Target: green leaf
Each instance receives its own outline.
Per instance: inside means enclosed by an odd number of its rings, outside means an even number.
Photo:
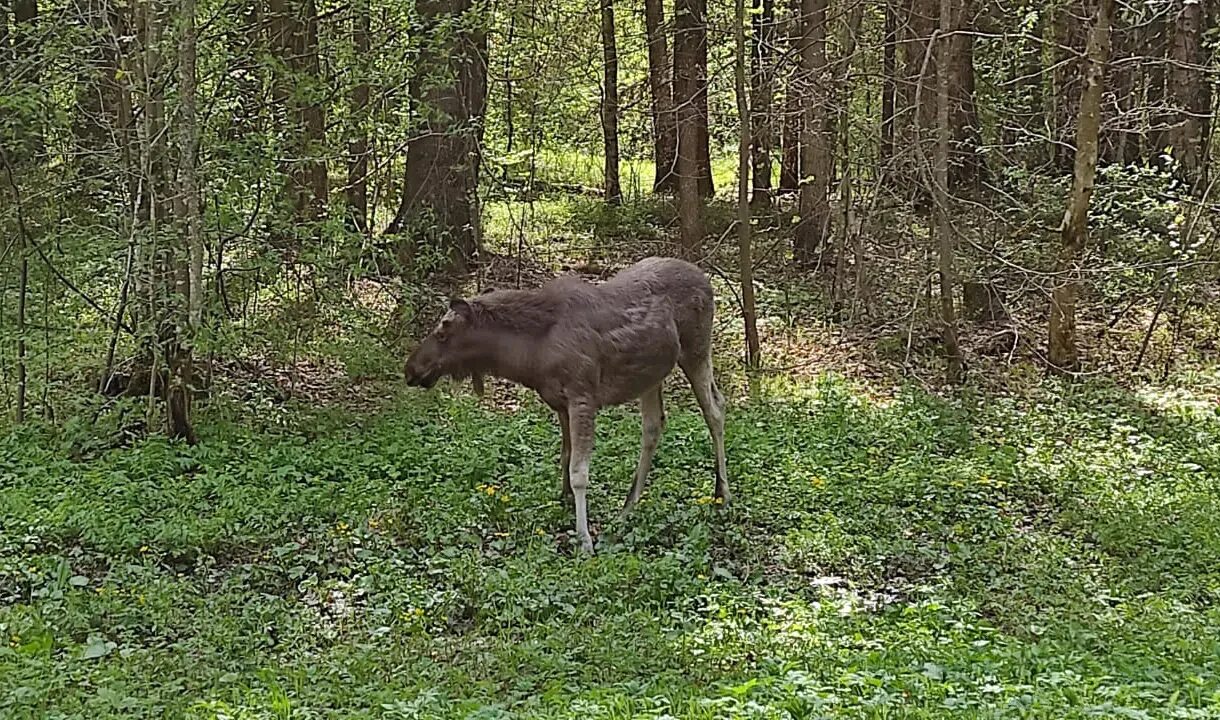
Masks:
[[[107,641],[103,638],[95,636],[90,636],[87,644],[81,655],[81,659],[95,659],[103,657],[111,653],[117,645],[115,643]]]

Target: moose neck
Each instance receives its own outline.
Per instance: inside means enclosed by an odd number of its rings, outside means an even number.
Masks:
[[[538,370],[537,351],[539,340],[520,330],[493,324],[481,329],[471,341],[464,365],[467,372],[501,377],[530,387],[534,386]]]

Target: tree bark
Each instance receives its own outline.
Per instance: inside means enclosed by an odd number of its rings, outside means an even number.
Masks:
[[[698,112],[699,192],[705,198],[712,198],[715,192],[711,166],[709,125],[710,121],[708,84],[709,80],[708,60],[709,54],[707,22],[707,0],[698,0],[697,48],[698,56],[696,67],[696,101]]]
[[[370,87],[367,78],[369,67],[371,40],[369,0],[355,0],[352,10],[352,42],[358,79],[351,91],[350,103],[350,133],[348,147],[348,172],[346,189],[348,212],[348,227],[355,232],[365,235],[369,230],[368,184],[369,166],[369,149],[368,130]]]
[[[680,136],[683,122],[692,123],[697,185],[699,194],[706,199],[714,195],[710,161],[710,140],[708,124],[708,69],[707,20],[706,0],[682,0],[675,3],[674,74],[674,102],[678,110],[677,119]],[[678,57],[680,52],[686,56],[687,69],[680,74],[678,67]],[[683,102],[689,104],[691,113],[684,115],[681,106]]]
[[[202,269],[204,253],[196,166],[199,136],[196,93],[197,51],[196,0],[180,0],[178,20],[183,26],[178,51],[179,85],[179,105],[176,125],[178,132],[178,191],[176,198],[178,221],[186,241],[186,252],[173,252],[174,257],[187,266],[176,268],[178,279],[177,285],[186,309],[186,322],[173,322],[174,332],[168,352],[170,379],[167,396],[169,436],[193,443],[197,442],[192,422],[191,400],[194,382],[194,343],[202,324]]]
[[[434,43],[424,42],[409,89],[415,113],[424,119],[408,141],[404,188],[398,212],[386,233],[399,235],[397,258],[404,268],[414,267],[419,250],[429,246],[441,251],[449,268],[464,273],[479,249],[477,194],[479,164],[479,132],[486,102],[486,33],[451,28],[462,23],[471,5],[470,0],[421,0],[416,6],[421,22],[421,33],[430,38],[441,32],[455,33],[441,53],[433,49]]]
[[[745,30],[746,24],[745,0],[735,0],[736,31],[735,36],[735,92],[739,125],[737,218],[742,307],[747,355],[747,367],[757,369],[760,363],[760,349],[757,328],[754,290],[749,188],[750,184],[749,172],[751,163],[751,136],[757,137],[757,130],[751,129],[751,113],[747,102]],[[769,184],[770,163],[767,159],[767,188]],[[756,46],[760,42],[756,37]]]
[[[1115,0],[1100,0],[1094,22],[1088,39],[1082,89],[1079,106],[1073,188],[1061,227],[1062,244],[1059,256],[1060,283],[1052,292],[1048,333],[1049,337],[1048,359],[1052,369],[1058,372],[1072,372],[1079,368],[1075,316],[1079,279],[1078,263],[1087,243],[1088,235],[1087,218],[1095,181],[1104,75],[1110,48],[1110,32]]]
[[[318,53],[317,12],[314,0],[269,0],[271,47],[278,55],[282,66],[275,81],[274,99],[285,109],[289,124],[285,131],[289,140],[285,149],[287,157],[280,165],[285,177],[285,195],[295,218],[301,221],[316,221],[325,214],[328,194],[328,182],[325,158],[325,123]]]
[[[965,0],[947,7],[942,2],[941,13],[950,12],[950,45],[945,54],[950,67],[949,77],[951,102],[950,121],[951,136],[949,177],[950,187],[960,189],[976,189],[987,177],[987,169],[979,151],[982,141],[975,100],[974,29],[972,24],[976,9],[976,0]]]
[[[604,195],[606,202],[612,205],[622,204],[622,195],[619,171],[619,148],[618,125],[619,102],[618,83],[618,61],[614,15],[614,0],[601,0],[601,30],[603,53],[603,79],[601,113],[604,147]]]
[[[951,59],[956,41],[951,33],[953,28],[952,18],[953,0],[940,0],[939,35],[937,42],[937,140],[934,156],[934,195],[937,199],[937,224],[936,229],[942,329],[942,337],[947,361],[946,384],[959,384],[963,378],[963,363],[958,340],[954,295],[956,280],[954,264],[955,247],[949,203],[951,119],[951,77],[957,74]],[[953,109],[960,109],[960,102],[954,98]]]
[[[304,137],[305,162],[303,171],[308,189],[306,217],[315,220],[325,217],[328,197],[328,176],[326,159],[324,99],[325,91],[321,75],[319,57],[318,14],[314,0],[303,0],[303,21],[300,26],[303,33],[301,44],[301,59],[305,78],[309,86],[309,93],[300,111]]]
[[[1172,124],[1168,130],[1169,142],[1176,160],[1179,177],[1189,185],[1200,186],[1205,183],[1203,172],[1206,167],[1205,141],[1209,134],[1209,121],[1211,110],[1211,94],[1206,72],[1207,59],[1202,41],[1207,17],[1200,0],[1174,0],[1175,17],[1171,50],[1170,91],[1173,113]]]
[[[693,258],[702,247],[703,238],[702,199],[699,191],[700,169],[699,146],[701,142],[699,113],[697,107],[699,50],[700,34],[699,27],[704,18],[700,12],[702,0],[676,0],[675,12],[674,65],[674,96],[677,118],[678,143],[677,160],[677,191],[682,253]]]
[[[1082,51],[1086,49],[1087,19],[1088,5],[1091,0],[1071,0],[1054,12],[1052,28],[1055,68],[1050,75],[1055,88],[1051,94],[1054,112],[1047,126],[1052,129],[1052,147],[1051,158],[1055,167],[1065,171],[1073,166],[1073,124],[1076,119],[1074,111],[1083,92],[1084,65],[1089,61],[1080,58]]]
[[[849,238],[854,224],[853,189],[854,182],[850,115],[853,99],[853,68],[864,11],[864,4],[857,4],[844,19],[840,44],[842,56],[839,60],[839,75],[835,82],[841,94],[837,103],[835,128],[840,150],[840,169],[839,198],[841,209],[841,226],[838,233],[834,257],[835,268],[832,286],[832,313],[836,319],[841,317],[846,291],[845,286],[848,254],[847,250]]]
[[[753,102],[749,119],[752,127],[752,149],[753,191],[751,202],[755,207],[764,208],[771,206],[773,133],[772,126],[772,107],[774,91],[774,79],[773,54],[775,31],[774,0],[754,0],[752,69],[751,96]]]
[[[893,6],[894,0],[887,0],[884,9],[884,24],[881,117],[881,136],[879,152],[879,163],[882,173],[894,158],[894,127],[897,86],[897,67],[896,56],[898,33],[897,13]]]
[[[18,424],[24,422],[28,380],[26,331],[27,327],[26,316],[29,270],[27,249],[23,240],[20,249],[16,329],[17,335],[17,349],[16,407],[15,419]]]
[[[904,172],[911,181],[917,178],[919,169],[913,165],[918,158],[929,157],[933,154],[927,144],[930,137],[935,138],[936,107],[935,103],[937,70],[934,56],[925,60],[927,53],[932,51],[929,41],[935,30],[939,11],[936,0],[911,0],[907,8],[903,33],[904,62],[900,112],[904,113],[905,119],[902,125],[901,146],[911,148],[904,158]],[[915,142],[920,142],[921,148],[915,148]]]
[[[827,129],[826,104],[828,88],[825,30],[828,0],[801,0],[801,19],[802,37],[800,51],[800,71],[798,76],[803,108],[801,135],[801,165],[799,214],[794,245],[795,261],[802,265],[814,265],[828,233],[830,221],[828,193],[831,164],[831,144]]]
[[[107,187],[114,178],[113,171],[117,149],[111,140],[122,131],[118,126],[121,88],[117,44],[124,33],[121,16],[122,9],[109,0],[74,0],[73,9],[76,21],[86,33],[87,43],[83,51],[85,61],[81,67],[76,88],[75,109],[72,126],[74,141],[74,163],[87,198],[91,187]]]
[[[653,188],[655,193],[671,192],[676,190],[677,129],[674,108],[674,90],[670,72],[670,62],[667,39],[664,30],[663,0],[644,0],[645,24],[649,66],[648,77],[651,94],[651,103],[655,176]]]
[[[780,192],[796,192],[800,187],[800,143],[802,119],[799,67],[794,69],[791,66],[800,64],[788,62],[789,69],[786,74],[785,95],[781,128],[781,142],[782,146],[779,188]],[[801,17],[801,0],[792,0],[785,26],[790,55],[799,58],[802,38]]]

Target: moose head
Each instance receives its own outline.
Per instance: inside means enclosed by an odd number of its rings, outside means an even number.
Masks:
[[[465,299],[455,298],[450,301],[448,309],[431,333],[423,339],[407,359],[404,368],[404,378],[408,386],[431,388],[444,376],[461,378],[470,377],[476,394],[483,395],[483,376],[470,366],[482,352],[482,339],[476,329],[477,320],[475,310]]]

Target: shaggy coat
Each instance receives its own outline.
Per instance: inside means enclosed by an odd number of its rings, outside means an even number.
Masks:
[[[673,258],[648,257],[596,286],[574,276],[559,277],[534,290],[498,290],[466,300],[456,299],[433,331],[410,356],[403,371],[408,385],[431,387],[442,377],[471,378],[480,392],[484,374],[501,377],[533,389],[557,413],[562,431],[562,493],[575,502],[577,534],[585,551],[593,549],[586,516],[588,469],[598,409],[639,399],[643,426],[641,454],[633,486],[624,506],[625,513],[640,499],[664,424],[661,389],[664,379],[678,366],[688,379],[711,433],[716,461],[716,497],[726,504],[729,500],[723,441],[724,400],[714,381],[711,360],[711,337],[714,303],[712,288],[705,274],[693,264]]]

